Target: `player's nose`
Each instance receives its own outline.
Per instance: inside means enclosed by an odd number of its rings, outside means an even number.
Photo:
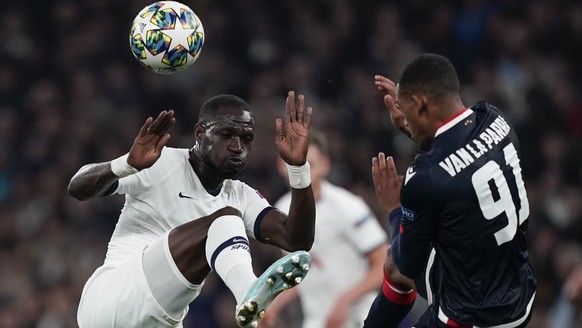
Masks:
[[[232,138],[229,143],[229,150],[230,150],[236,153],[242,153],[242,144],[240,138],[235,136],[235,137]]]

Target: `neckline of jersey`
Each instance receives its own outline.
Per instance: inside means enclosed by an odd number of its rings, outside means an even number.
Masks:
[[[435,137],[443,133],[455,125],[459,122],[467,117],[473,113],[472,109],[467,108],[463,108],[463,109],[459,111],[452,116],[444,122],[441,125],[437,130],[435,134]]]

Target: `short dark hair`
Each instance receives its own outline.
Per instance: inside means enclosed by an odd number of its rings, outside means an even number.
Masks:
[[[329,147],[328,140],[326,136],[322,131],[311,128],[309,134],[309,144],[311,145],[315,145],[324,156],[329,156]]]
[[[416,92],[421,93],[433,98],[440,98],[457,95],[460,95],[460,83],[455,69],[451,62],[445,57],[437,54],[427,53],[419,56],[406,66],[401,75],[399,83],[399,93],[409,95]]]
[[[252,112],[250,105],[245,101],[239,97],[231,94],[221,94],[213,97],[204,102],[201,108],[199,113],[198,122],[201,123],[207,122],[212,120],[216,117],[216,113],[219,108],[224,107],[235,108],[239,108],[245,111]]]

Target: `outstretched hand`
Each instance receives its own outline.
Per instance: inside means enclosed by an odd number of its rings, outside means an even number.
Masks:
[[[170,138],[169,129],[175,123],[174,110],[165,111],[164,109],[155,120],[151,117],[148,118],[142,127],[131,148],[127,160],[128,164],[137,169],[140,170],[150,167],[160,158],[162,149],[166,145]]]
[[[304,101],[304,97],[302,94],[298,95],[296,104],[295,93],[290,90],[286,99],[285,114],[284,121],[280,118],[276,118],[276,132],[275,143],[281,157],[288,165],[303,165],[306,161],[307,154],[309,143],[309,130],[311,122],[312,112],[312,107],[305,108]]]
[[[377,198],[382,207],[388,212],[400,207],[400,192],[403,176],[398,176],[394,161],[392,157],[386,157],[384,153],[380,152],[378,156],[372,158],[372,176]]]
[[[396,84],[389,79],[383,76],[379,75],[375,75],[374,80],[378,90],[384,94],[384,98],[383,98],[385,107],[388,109],[391,121],[394,127],[398,128],[402,132],[409,137],[411,137],[411,132],[407,124],[404,116],[402,112],[400,111],[398,103],[396,101]]]

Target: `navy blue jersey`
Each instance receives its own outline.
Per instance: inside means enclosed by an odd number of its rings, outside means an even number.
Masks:
[[[438,129],[430,151],[417,157],[406,173],[401,192],[402,213],[399,239],[394,260],[402,273],[412,278],[417,277],[424,269],[431,243],[436,250],[436,270],[438,285],[433,287],[434,296],[444,315],[458,323],[488,326],[512,322],[521,318],[528,312],[535,293],[536,279],[533,267],[529,262],[525,239],[528,221],[529,207],[518,155],[518,140],[513,129],[503,118],[498,109],[485,103],[479,103],[455,117]]]

